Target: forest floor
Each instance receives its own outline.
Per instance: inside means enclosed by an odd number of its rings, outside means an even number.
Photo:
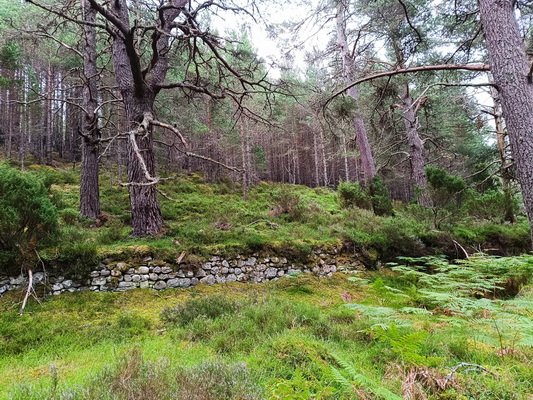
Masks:
[[[107,253],[118,252],[135,257],[135,252],[148,249],[156,257],[174,259],[183,252],[197,261],[212,254],[232,255],[259,251],[276,252],[304,260],[316,246],[348,246],[372,271],[358,272],[346,270],[326,279],[302,274],[263,284],[232,283],[156,292],[142,289],[121,293],[81,292],[48,297],[40,304],[32,299],[23,316],[18,315],[23,293],[12,291],[0,298],[0,400],[65,399],[365,399],[533,399],[533,256],[493,258],[486,253],[513,256],[530,250],[529,226],[522,216],[516,224],[503,223],[492,194],[475,196],[461,204],[452,202],[428,209],[412,204],[394,203],[394,215],[376,216],[371,210],[347,205],[335,190],[261,182],[248,190],[248,200],[243,203],[239,185],[229,181],[209,185],[197,174],[179,176],[161,185],[165,232],[161,236],[139,239],[130,236],[127,189],[110,183],[116,171],[103,171],[101,186],[103,216],[94,222],[78,218],[79,170],[32,166],[28,169],[42,177],[50,188],[50,197],[59,211],[59,229],[55,244],[40,249],[39,255],[50,271],[76,275],[93,267]],[[1,268],[20,270],[4,251]],[[462,257],[467,251],[471,260],[451,262],[439,254]]]
[[[479,257],[465,263],[450,264],[441,258],[407,259],[404,266],[370,272],[338,273],[328,279],[302,274],[263,284],[232,283],[157,292],[141,289],[120,293],[80,292],[49,297],[40,304],[32,300],[23,316],[18,315],[22,293],[10,292],[0,299],[0,399],[19,400],[48,399],[376,399],[532,399],[533,394],[533,286],[527,283],[533,274],[533,256],[502,259]]]

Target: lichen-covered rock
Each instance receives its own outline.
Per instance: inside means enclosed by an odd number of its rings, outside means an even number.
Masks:
[[[99,278],[95,278],[91,281],[91,285],[94,286],[101,286],[106,284],[106,282],[107,282],[105,277],[97,277]],[[51,288],[53,289],[51,290],[60,290],[58,289],[54,289],[55,285]],[[61,285],[61,289],[62,287],[64,285]],[[60,285],[61,284],[56,284],[56,285]]]
[[[159,290],[161,290],[167,288],[167,283],[165,281],[159,280],[161,281],[157,281],[154,285],[154,289]]]
[[[209,275],[205,277],[201,279],[200,278],[200,283],[204,283],[210,285],[211,285],[217,282],[214,276],[213,275]]]
[[[145,266],[141,266],[140,268],[139,266],[138,273],[144,275],[149,274],[150,270],[149,267]]]

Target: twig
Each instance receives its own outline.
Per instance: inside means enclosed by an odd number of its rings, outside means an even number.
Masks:
[[[180,255],[176,260],[176,264],[180,264],[186,254],[185,250],[184,252],[183,250],[182,253]]]
[[[261,220],[257,220],[245,226],[246,227],[248,227],[254,225],[258,223],[263,222],[267,223],[272,229],[278,229],[279,227],[279,225],[271,222],[265,219],[259,219]]]
[[[499,379],[499,375],[478,364],[465,363],[463,362],[452,368],[448,368],[452,371],[450,373],[445,376],[446,380],[448,381],[452,379],[455,372],[461,368],[465,367],[469,367],[479,369],[485,372],[489,373]]]
[[[464,253],[467,260],[469,260],[469,256],[467,251],[466,250],[461,244],[454,240],[452,240],[453,243],[461,249]]]
[[[28,287],[20,310],[19,315],[23,315],[26,304],[28,299],[31,294],[33,287],[33,273],[31,269],[28,269]]]

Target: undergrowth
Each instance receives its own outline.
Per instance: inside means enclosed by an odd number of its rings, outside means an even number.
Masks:
[[[260,285],[234,283],[158,292],[139,290],[123,293],[74,293],[46,299],[42,305],[32,302],[28,307],[29,315],[17,316],[16,295],[11,294],[0,299],[0,399],[354,399],[395,399],[402,398],[447,399],[526,399],[533,394],[533,372],[530,364],[533,353],[533,317],[532,256],[500,259],[479,256],[459,263],[450,263],[441,258],[404,259],[404,264],[374,272],[340,273],[331,278],[321,279],[303,274]],[[506,286],[509,280],[519,282],[518,286]]]

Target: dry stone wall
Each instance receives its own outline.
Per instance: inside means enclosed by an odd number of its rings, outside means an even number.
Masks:
[[[361,269],[362,267],[356,260],[334,254],[317,251],[310,256],[310,262],[304,265],[295,264],[283,257],[262,257],[258,255],[246,256],[239,256],[229,259],[219,256],[213,256],[207,261],[196,264],[182,263],[178,265],[172,265],[160,260],[147,257],[134,265],[124,262],[116,262],[109,259],[104,260],[95,270],[91,271],[88,277],[77,277],[70,279],[60,276],[49,276],[42,272],[38,272],[33,275],[35,285],[44,285],[47,293],[56,295],[67,292],[86,290],[98,292],[119,291],[124,291],[137,288],[150,288],[156,290],[160,290],[172,288],[185,288],[202,283],[209,285],[230,282],[249,282],[258,283],[278,279],[288,274],[292,274],[297,272],[310,273],[320,276],[328,276],[342,268]],[[10,290],[19,289],[27,285],[27,278],[23,276],[13,277],[0,277],[0,296]]]

